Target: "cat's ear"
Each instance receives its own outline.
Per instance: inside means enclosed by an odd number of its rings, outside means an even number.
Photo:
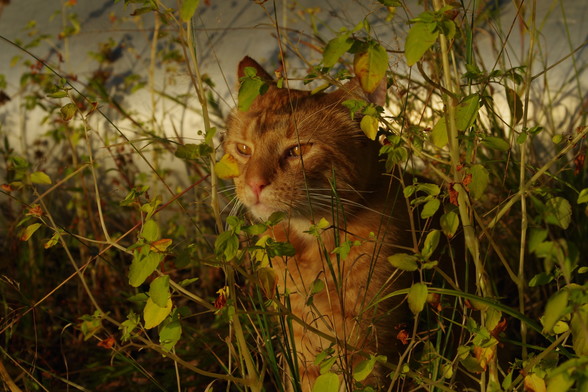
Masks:
[[[254,60],[248,56],[245,56],[240,62],[238,66],[238,78],[242,78],[245,74],[245,68],[250,67],[255,69],[258,77],[260,77],[264,81],[268,82],[273,81],[273,77],[266,71],[265,71],[261,65]]]

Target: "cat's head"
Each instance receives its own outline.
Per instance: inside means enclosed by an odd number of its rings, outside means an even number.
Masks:
[[[354,203],[363,204],[375,180],[381,173],[377,160],[379,145],[365,136],[359,126],[359,118],[352,119],[348,108],[341,103],[348,99],[361,99],[365,96],[355,81],[349,82],[333,92],[312,94],[308,91],[304,91],[277,87],[268,73],[252,59],[245,57],[239,65],[239,76],[243,76],[245,67],[254,67],[258,75],[270,85],[266,93],[258,96],[247,111],[233,110],[227,121],[227,130],[223,144],[225,152],[233,156],[238,163],[240,175],[234,179],[237,196],[255,218],[267,219],[274,211],[285,211],[293,218],[314,218],[326,215],[332,206],[332,187],[336,188],[339,197],[347,210],[352,209]]]

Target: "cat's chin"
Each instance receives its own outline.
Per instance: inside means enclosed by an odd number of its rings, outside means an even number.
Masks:
[[[247,207],[252,218],[258,219],[258,220],[263,222],[268,220],[271,215],[272,214],[278,211],[275,209],[267,206],[260,203]]]

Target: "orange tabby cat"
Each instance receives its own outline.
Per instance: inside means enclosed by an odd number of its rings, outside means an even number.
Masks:
[[[411,315],[396,297],[377,303],[377,299],[393,290],[409,287],[413,276],[393,269],[385,258],[401,249],[405,252],[416,249],[413,238],[421,238],[411,225],[407,205],[396,177],[385,174],[378,156],[380,145],[366,137],[359,127],[359,118],[352,119],[350,111],[341,103],[348,99],[367,99],[356,80],[349,82],[333,92],[315,94],[305,91],[277,87],[268,73],[252,59],[246,57],[240,62],[238,76],[243,77],[245,67],[253,67],[260,78],[270,84],[266,94],[258,96],[247,111],[234,110],[228,120],[223,149],[238,161],[240,174],[235,180],[237,197],[248,209],[253,218],[266,219],[275,211],[287,212],[289,218],[271,230],[274,240],[291,242],[297,254],[290,258],[275,257],[271,264],[278,277],[278,291],[282,296],[287,295],[295,319],[292,330],[302,391],[310,391],[319,373],[319,367],[313,363],[317,355],[333,345],[335,360],[332,370],[339,374],[341,383],[351,390],[353,367],[370,354],[385,354],[392,364],[404,348],[396,336],[402,324],[411,321]],[[324,218],[330,223],[318,237],[308,233],[309,227],[319,221]],[[385,370],[381,369],[364,382],[384,386]],[[325,289],[311,296],[311,286],[318,278],[325,283]],[[350,245],[348,254],[340,249]]]

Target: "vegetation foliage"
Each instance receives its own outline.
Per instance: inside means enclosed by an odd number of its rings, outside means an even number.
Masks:
[[[22,75],[17,83],[0,75],[0,100],[17,99],[23,113],[42,113],[42,133],[20,151],[7,136],[18,131],[13,124],[1,124],[2,146],[2,240],[0,377],[9,391],[204,390],[283,391],[289,388],[284,368],[296,373],[285,332],[295,320],[276,295],[276,279],[268,259],[293,255],[292,245],[273,241],[262,233],[286,217],[276,213],[265,222],[251,222],[240,211],[232,211],[230,178],[236,175],[236,164],[218,149],[224,114],[213,80],[201,71],[194,38],[199,10],[210,1],[184,0],[171,4],[158,0],[125,0],[118,3],[138,24],[147,17],[154,21],[148,75],[114,73],[112,67],[128,47],[110,38],[89,54],[96,70],[84,80],[67,70],[68,40],[84,30],[76,15],[76,1],[62,1],[59,57],[48,60],[37,50],[54,38],[28,24],[28,41],[13,42],[2,36],[2,45],[17,45],[21,54],[10,62]],[[304,82],[318,91],[356,75],[365,91],[373,92],[384,77],[388,81],[388,109],[361,101],[345,101],[351,115],[362,115],[361,127],[368,138],[385,140],[380,153],[388,169],[398,166],[436,180],[434,184],[406,184],[402,191],[412,209],[420,206],[423,219],[433,216],[444,204],[455,206],[441,216],[439,228],[429,234],[418,251],[393,254],[387,260],[397,268],[422,274],[436,267],[432,256],[441,236],[464,235],[467,251],[455,265],[467,265],[475,271],[477,292],[469,293],[423,280],[395,294],[406,297],[416,323],[397,334],[407,347],[399,364],[372,352],[353,368],[340,367],[330,350],[316,356],[322,373],[313,390],[338,391],[341,372],[356,381],[356,392],[373,390],[362,383],[380,362],[390,371],[390,391],[408,386],[424,390],[451,390],[457,367],[464,368],[478,390],[577,391],[588,389],[588,183],[585,98],[580,82],[581,68],[548,100],[533,99],[539,82],[548,90],[550,67],[537,68],[541,29],[536,17],[536,0],[517,2],[516,19],[511,21],[525,41],[521,63],[509,63],[509,35],[492,32],[498,11],[492,1],[473,6],[464,2],[423,1],[416,15],[400,0],[374,0],[361,22],[324,36],[315,28],[317,10],[290,5],[314,32],[307,44],[316,50],[314,58],[299,58],[306,64]],[[379,40],[369,24],[374,15],[393,24],[409,23],[400,53]],[[168,125],[156,116],[162,103],[202,117],[202,128],[184,136],[182,121]],[[264,82],[251,71],[241,79],[237,107],[244,111],[264,89]],[[170,95],[155,83],[157,72],[170,80],[179,72],[190,76],[191,86],[186,95]],[[496,41],[495,65],[488,67],[480,60],[479,31],[489,32]],[[566,127],[554,126],[554,104],[564,92],[574,97]],[[152,113],[133,112],[126,104],[141,92],[151,102]],[[288,58],[300,55],[286,33],[275,43]],[[320,220],[308,230],[317,236],[330,222]],[[337,249],[342,258],[354,244],[342,241]],[[447,344],[449,333],[460,338],[456,351]],[[268,11],[268,22],[280,30],[280,22]],[[325,284],[317,279],[311,292],[322,292]],[[497,96],[506,101],[506,110],[499,108]],[[269,7],[269,1],[249,6]],[[569,48],[571,58],[580,48]]]

